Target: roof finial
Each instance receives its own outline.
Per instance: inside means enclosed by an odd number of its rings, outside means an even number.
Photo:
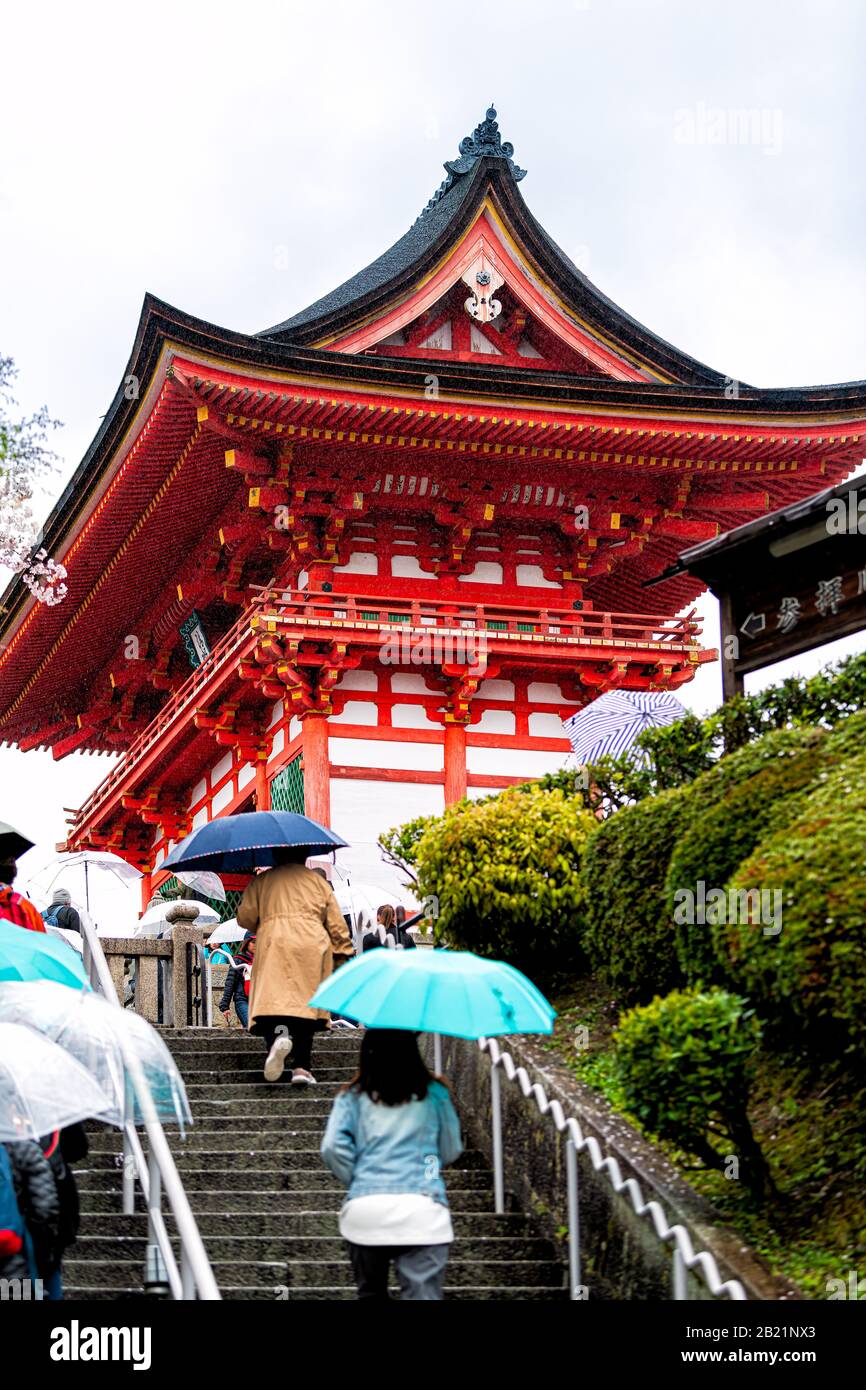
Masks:
[[[469,173],[480,158],[485,157],[505,160],[515,181],[521,180],[527,172],[515,164],[512,157],[514,152],[511,142],[503,142],[499,130],[495,106],[491,103],[485,114],[485,118],[470,135],[464,137],[459,146],[459,158],[444,163],[447,177],[425,208],[424,213],[436,204],[453,185],[455,178]]]

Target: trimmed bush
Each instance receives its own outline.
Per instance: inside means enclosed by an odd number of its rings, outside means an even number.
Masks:
[[[753,1060],[760,1038],[760,1025],[742,997],[717,989],[702,992],[692,989],[674,992],[624,1014],[614,1038],[617,1069],[627,1107],[651,1133],[671,1141],[701,1159],[707,1166],[724,1171],[732,1154],[740,1161],[740,1176],[755,1195],[763,1194],[771,1184],[765,1161],[751,1131],[747,1110]],[[720,1131],[731,1143],[720,1151],[710,1142],[709,1135]]]
[[[679,892],[695,893],[700,882],[709,890],[723,887],[764,836],[797,816],[801,801],[796,795],[812,783],[825,764],[827,739],[823,731],[815,729],[767,735],[760,743],[729,756],[693,785],[690,823],[675,844],[666,875],[665,908],[674,925],[677,957],[682,974],[690,983],[720,981],[724,978],[708,924],[678,920],[686,915],[684,902],[676,897]],[[722,787],[728,788],[722,800],[713,802]]]
[[[419,894],[438,897],[437,937],[456,947],[507,961],[540,979],[560,971],[573,972],[583,966],[581,947],[584,922],[584,891],[579,870],[584,849],[598,822],[578,801],[559,790],[544,791],[534,786],[530,791],[515,788],[477,803],[462,801],[429,825],[416,847]]]
[[[586,902],[585,948],[593,968],[599,971],[613,988],[631,998],[648,999],[680,982],[672,920],[665,910],[664,881],[672,849],[688,823],[692,801],[692,787],[667,791],[617,812],[601,825],[585,850],[582,873]]]
[[[782,921],[780,933],[769,936],[758,921],[713,926],[715,949],[732,983],[749,994],[765,1017],[790,1029],[792,1024],[804,1025],[814,1042],[832,1048],[850,1043],[860,1047],[866,1040],[866,836],[863,829],[866,812],[866,752],[841,764],[809,792],[807,807],[800,817],[762,842],[731,878],[731,888],[781,893]]]

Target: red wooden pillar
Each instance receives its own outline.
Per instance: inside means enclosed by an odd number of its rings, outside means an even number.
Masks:
[[[271,810],[270,788],[267,774],[267,762],[263,759],[256,762],[255,797],[257,811]]]
[[[330,793],[328,725],[326,715],[318,713],[307,713],[302,720],[302,736],[305,813],[320,824],[330,827]]]
[[[461,723],[446,723],[444,734],[444,797],[446,807],[466,797],[467,787],[466,743],[466,726]]]
[[[148,872],[143,873],[141,880],[141,913],[145,911],[152,896],[152,874],[149,870]]]

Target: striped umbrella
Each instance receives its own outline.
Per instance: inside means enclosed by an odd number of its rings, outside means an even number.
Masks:
[[[644,761],[638,749],[632,750],[638,736],[646,730],[671,724],[685,716],[687,711],[680,701],[668,692],[615,690],[602,695],[564,722],[578,764],[592,764],[605,755],[615,756],[629,752],[636,762]]]

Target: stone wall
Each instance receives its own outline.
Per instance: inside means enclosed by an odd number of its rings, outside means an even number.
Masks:
[[[683,1180],[662,1153],[613,1112],[604,1100],[584,1087],[534,1041],[523,1038],[501,1040],[517,1064],[526,1068],[531,1081],[541,1083],[549,1099],[559,1099],[565,1114],[576,1117],[585,1135],[594,1134],[605,1153],[617,1159],[624,1178],[636,1178],[646,1199],[656,1198],[666,1211],[669,1224],[682,1223],[688,1230],[696,1250],[712,1252],[723,1276],[740,1279],[750,1299],[769,1300],[801,1297],[794,1285],[774,1277],[734,1231],[722,1225],[718,1213]],[[629,1198],[616,1194],[605,1175],[594,1170],[588,1154],[578,1155],[582,1268],[581,1280],[591,1300],[668,1300],[671,1295],[671,1252],[656,1236],[652,1219],[637,1217]],[[535,1102],[501,1071],[501,1082],[506,1190],[522,1209],[533,1214],[551,1238],[561,1243],[563,1260],[568,1256],[563,1232],[567,1229],[565,1145],[551,1118],[541,1116]],[[474,1043],[443,1037],[443,1066],[472,1142],[492,1160],[490,1117],[490,1059]],[[701,1279],[690,1273],[688,1295],[691,1300],[711,1297]],[[432,1062],[432,1042],[427,1038],[428,1060]]]

